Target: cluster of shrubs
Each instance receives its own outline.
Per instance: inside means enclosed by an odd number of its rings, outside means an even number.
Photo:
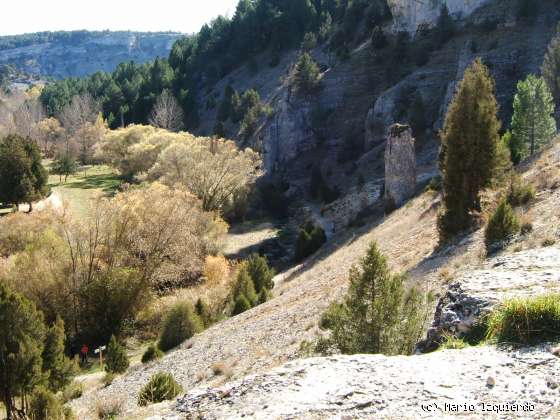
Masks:
[[[303,260],[316,252],[327,240],[325,232],[321,227],[309,222],[300,228],[296,244],[294,257],[294,261],[299,262]]]
[[[274,270],[269,267],[266,258],[258,255],[252,255],[249,259],[240,265],[234,287],[232,293],[232,299],[233,307],[232,314],[237,315],[269,300],[271,295],[270,291],[273,287]]]

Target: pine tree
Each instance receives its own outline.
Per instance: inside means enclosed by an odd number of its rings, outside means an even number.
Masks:
[[[443,177],[444,193],[443,191],[444,212],[440,217],[439,223],[440,237],[444,240],[468,227],[470,223],[470,211],[480,210],[480,191],[490,185],[496,174],[500,124],[497,118],[498,105],[494,95],[494,82],[481,60],[477,59],[465,72],[464,77],[448,110],[444,127],[441,137],[442,147],[440,154],[440,164]]]
[[[195,310],[197,315],[198,315],[202,322],[205,328],[209,327],[211,325],[212,321],[212,315],[210,309],[206,303],[200,298],[196,302],[195,306]]]
[[[556,123],[553,117],[554,111],[554,102],[551,94],[544,79],[530,74],[525,81],[520,81],[517,86],[517,92],[514,99],[514,111],[511,126],[512,135],[510,143],[510,149],[513,155],[522,159],[533,154],[544,145],[550,142],[556,133]]]
[[[385,48],[387,45],[387,39],[381,27],[376,25],[372,32],[371,39],[371,45],[373,49],[378,50]]]
[[[78,165],[76,160],[72,153],[68,152],[62,152],[57,154],[54,160],[53,165],[51,169],[51,173],[60,176],[60,181],[62,181],[62,176],[64,176],[64,182],[66,182],[68,177],[69,176],[76,173],[78,169]]]
[[[22,296],[12,292],[0,281],[0,395],[7,413],[8,420],[16,417],[15,395],[19,395],[23,398],[30,394],[43,378],[41,370],[42,364],[41,357],[45,335],[45,330],[42,313],[35,308],[34,304]]]
[[[324,315],[321,323],[322,327],[331,330],[330,338],[320,346],[332,347],[345,354],[367,353],[400,354],[411,354],[421,334],[426,315],[425,306],[427,299],[418,289],[405,287],[403,275],[390,274],[386,259],[373,242],[361,262],[360,269],[353,267],[350,271],[350,286],[342,304],[334,303]]]
[[[261,256],[256,254],[253,254],[248,258],[247,263],[247,269],[250,276],[253,282],[256,294],[260,294],[263,289],[272,289],[274,285],[273,279],[274,275],[274,270],[269,267],[266,257]]]
[[[240,296],[244,296],[252,307],[257,303],[258,298],[257,294],[255,290],[255,286],[251,277],[248,270],[247,263],[243,263],[240,267],[237,276],[236,283],[234,287],[233,294],[233,300],[237,301]]]
[[[556,34],[549,43],[542,67],[542,74],[555,100],[556,105],[560,105],[560,26]]]
[[[107,353],[105,363],[105,370],[110,373],[116,374],[125,373],[129,366],[129,360],[125,348],[119,343],[114,335],[112,335],[109,342],[107,349]]]
[[[71,383],[73,377],[76,372],[76,365],[64,354],[65,346],[65,333],[63,320],[58,316],[55,322],[47,332],[44,349],[42,354],[43,364],[43,370],[48,376],[48,387],[51,391],[56,392],[61,390]]]
[[[437,42],[439,46],[443,46],[448,40],[452,38],[455,32],[455,23],[449,12],[447,5],[443,4],[441,7],[440,14],[437,21],[435,30],[436,38]]]
[[[299,91],[303,93],[310,93],[318,86],[320,77],[320,69],[309,53],[303,53],[300,58],[296,66],[295,83]]]

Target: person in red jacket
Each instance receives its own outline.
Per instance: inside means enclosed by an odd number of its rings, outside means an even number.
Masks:
[[[85,344],[84,343],[80,351],[80,356],[81,364],[84,365],[87,363],[87,358],[89,350],[88,346]]]

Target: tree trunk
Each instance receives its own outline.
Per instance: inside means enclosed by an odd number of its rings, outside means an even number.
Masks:
[[[14,415],[14,406],[12,398],[7,385],[6,383],[4,386],[3,395],[4,393],[3,399],[5,406],[7,414],[7,418],[8,420],[12,420]]]

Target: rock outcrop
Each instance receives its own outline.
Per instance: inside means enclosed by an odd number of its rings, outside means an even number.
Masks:
[[[387,0],[393,16],[394,24],[393,26],[395,31],[407,31],[412,33],[416,31],[419,26],[426,26],[431,27],[436,23],[441,11],[442,6],[446,5],[451,15],[458,17],[466,17],[481,6],[492,0]]]
[[[385,185],[384,196],[386,208],[398,208],[414,195],[416,186],[416,168],[415,141],[412,135],[412,130],[408,125],[394,124],[389,130],[385,153]]]
[[[174,41],[182,35],[178,33],[144,33],[123,31],[119,32],[112,32],[108,31],[98,32],[79,31],[67,33],[65,37],[59,37],[54,33],[44,41],[30,42],[26,43],[22,41],[17,47],[0,49],[0,64],[12,64],[21,71],[29,74],[55,78],[78,77],[86,76],[99,71],[112,71],[121,63],[131,61],[142,63],[152,60],[158,57],[167,57]]]
[[[378,355],[339,356],[298,360],[266,373],[253,375],[219,388],[205,388],[191,391],[179,400],[176,408],[180,413],[158,417],[167,419],[194,418],[214,419],[235,418],[270,419],[288,419],[395,418],[404,419],[427,418],[450,418],[458,414],[466,418],[544,418],[554,413],[560,408],[558,377],[560,373],[560,359],[552,354],[549,347],[514,349],[497,349],[491,345],[458,350],[449,350],[425,355],[389,357]]]
[[[429,350],[435,348],[440,337],[444,334],[463,335],[469,332],[475,323],[483,316],[488,313],[499,303],[510,298],[535,296],[546,293],[560,293],[560,249],[551,247],[526,251],[511,255],[490,259],[483,269],[468,272],[451,283],[446,294],[440,299],[436,311],[434,322],[428,332],[427,342],[422,345]]]

